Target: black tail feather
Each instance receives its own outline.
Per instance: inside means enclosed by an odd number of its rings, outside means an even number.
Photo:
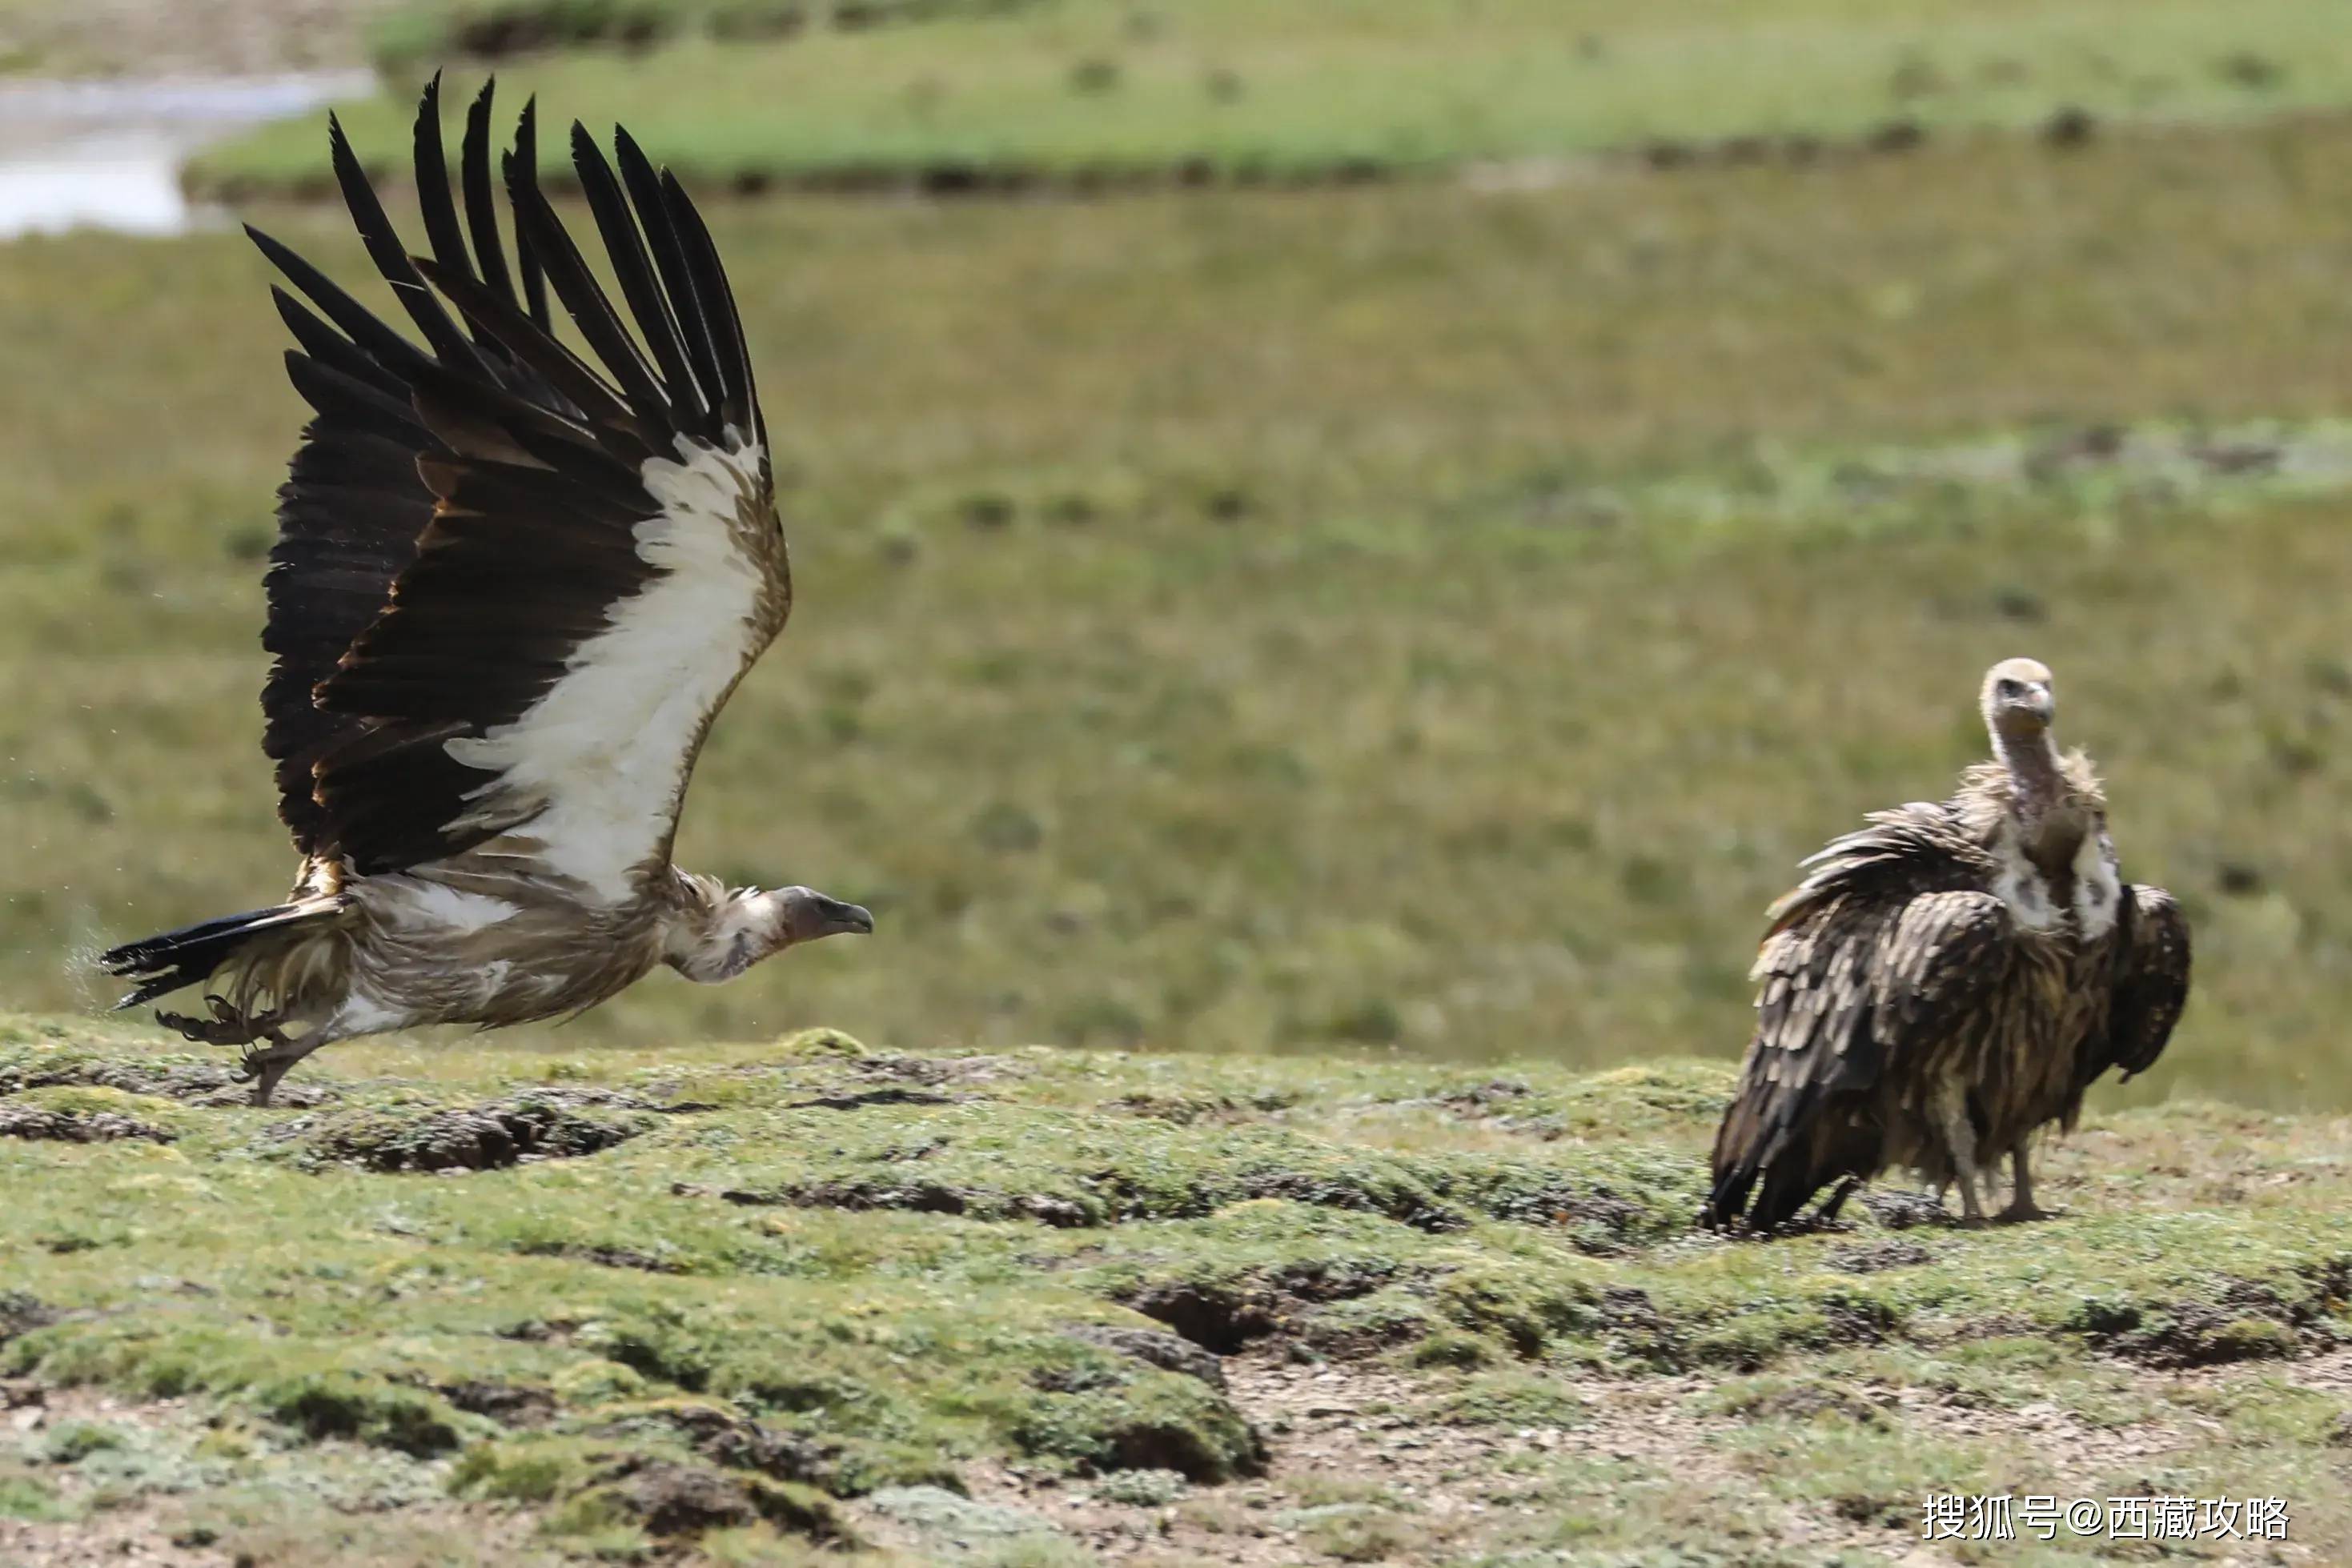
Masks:
[[[1853,1190],[1875,1174],[1878,1159],[1875,1152],[1884,1136],[1874,1122],[1848,1126],[1835,1140],[1809,1146],[1783,1142],[1767,1149],[1741,1146],[1717,1149],[1709,1195],[1701,1211],[1700,1223],[1709,1229],[1741,1230],[1756,1235],[1772,1235],[1793,1224],[1817,1196],[1831,1188],[1814,1219],[1832,1220]]]
[[[114,1011],[133,1007],[172,991],[206,980],[243,946],[259,935],[318,915],[317,905],[281,904],[208,920],[120,946],[100,956],[99,964],[109,973],[132,980],[134,988],[114,1005]]]

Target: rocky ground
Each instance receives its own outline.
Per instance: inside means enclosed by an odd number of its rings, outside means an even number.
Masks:
[[[2211,1562],[2336,1562],[2352,1548],[2342,1481],[2352,1432],[2352,1252],[2341,1232],[2352,1124],[2181,1105],[2098,1119],[2049,1160],[2060,1220],[1971,1233],[1892,1195],[1848,1229],[1755,1244],[1694,1231],[1700,1156],[1727,1070],[1684,1063],[1579,1078],[1534,1063],[1475,1070],[1383,1061],[1160,1059],[1068,1052],[904,1055],[818,1030],[779,1042],[566,1058],[480,1047],[345,1047],[290,1082],[280,1106],[247,1109],[224,1065],[131,1031],[25,1019],[0,1034],[0,1563],[803,1562],[1582,1563],[2067,1563],[2145,1556],[2151,1542],[2070,1536],[1999,1544],[1921,1540],[1930,1494],[2284,1501],[2288,1538],[2168,1541],[2168,1552]]]

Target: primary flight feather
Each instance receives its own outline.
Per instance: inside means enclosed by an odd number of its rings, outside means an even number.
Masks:
[[[212,979],[207,1016],[158,1015],[191,1040],[241,1046],[257,1104],[300,1058],[333,1040],[436,1022],[493,1027],[575,1013],[608,998],[664,962],[699,982],[723,980],[790,945],[872,926],[868,912],[802,887],[731,890],[670,863],[679,806],[704,736],[733,688],[786,622],[793,591],[764,427],[736,305],[708,229],[679,184],[618,131],[614,167],[576,123],[572,156],[622,303],[609,298],[538,184],[531,106],[501,164],[516,265],[509,270],[491,177],[490,86],[469,110],[461,151],[462,225],[444,152],[436,78],[419,106],[413,162],[428,254],[409,254],[340,130],[330,121],[334,172],[367,252],[424,342],[397,332],[276,239],[247,230],[298,294],[272,291],[299,347],[286,355],[292,383],[313,411],[281,490],[268,594],[265,751],[275,761],[281,815],[304,859],[287,902],[114,947],[100,963],[134,983],[121,1008]],[[593,357],[578,356],[556,336],[551,293]]]

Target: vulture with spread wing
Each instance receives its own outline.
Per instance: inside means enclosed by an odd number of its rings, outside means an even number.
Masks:
[[[1810,874],[1777,904],[1752,977],[1759,984],[1757,1029],[1715,1145],[1706,1222],[1769,1231],[1794,1218],[1825,1187],[1824,1218],[1860,1184],[1889,1166],[1910,1166],[1940,1186],[1958,1182],[1968,1222],[1982,1222],[1979,1188],[2004,1152],[2013,1160],[2013,1196],[2003,1219],[2039,1218],[2027,1164],[2030,1137],[2053,1122],[2072,1130],[2089,1085],[2112,1067],[2135,1075],[2158,1060],[2187,1000],[2190,965],[2188,924],[2168,893],[2122,882],[2100,783],[2082,752],[2060,756],[2050,735],[2054,706],[2051,672],[2032,660],[1999,664],[1985,676],[1980,702],[1997,760],[1970,768],[1952,799],[1872,814],[1871,826],[1836,841],[1806,862]]]
[[[678,183],[616,131],[617,173],[581,126],[572,128],[573,164],[634,332],[539,188],[531,108],[501,164],[516,266],[509,270],[491,172],[491,88],[471,104],[460,152],[461,211],[444,156],[436,78],[414,128],[414,172],[429,255],[410,256],[339,127],[330,122],[334,170],[367,252],[424,340],[395,331],[278,241],[247,231],[302,298],[272,291],[298,346],[286,356],[293,384],[313,411],[282,489],[267,590],[265,742],[302,865],[287,902],[125,944],[100,961],[133,983],[123,1008],[213,979],[207,1016],[158,1015],[194,1040],[241,1046],[258,1104],[294,1063],[329,1040],[425,1024],[511,1025],[592,1008],[665,962],[698,982],[722,981],[787,946],[872,926],[867,911],[801,887],[731,890],[670,863],[678,809],[701,742],[727,696],[784,624],[793,597],[766,439],[737,308],[709,234]],[[558,340],[550,294],[571,318],[593,362]]]

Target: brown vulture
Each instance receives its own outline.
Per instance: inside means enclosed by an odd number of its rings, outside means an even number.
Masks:
[[[1958,1182],[1967,1223],[1982,1223],[1993,1168],[2004,1152],[2013,1161],[2013,1196],[2001,1219],[2037,1218],[2027,1160],[2031,1136],[2052,1122],[2072,1129],[2089,1084],[2113,1067],[2128,1078],[2156,1061],[2180,1015],[2189,988],[2189,934],[2180,909],[2164,890],[2122,882],[2101,786],[2086,756],[2055,749],[2052,674],[2037,662],[2012,658],[1988,672],[1980,701],[1996,759],[1969,768],[1951,800],[1882,811],[1806,862],[1806,877],[1775,904],[1751,979],[1759,985],[1756,1030],[1715,1144],[1706,1223],[1769,1232],[1791,1221],[1818,1192],[1832,1189],[1819,1214],[1828,1219],[1854,1187],[1891,1166],[1910,1166],[1941,1187]]]
[[[572,155],[626,320],[538,185],[531,106],[501,164],[515,264],[509,270],[491,172],[491,87],[472,102],[460,148],[461,209],[443,152],[437,79],[423,94],[412,151],[427,254],[413,256],[397,235],[339,125],[330,121],[333,170],[368,254],[423,341],[398,333],[280,242],[247,231],[302,298],[272,290],[295,342],[286,364],[312,412],[281,490],[267,589],[265,744],[301,865],[287,902],[116,946],[100,963],[133,983],[121,1008],[212,979],[207,1016],[158,1015],[193,1040],[240,1046],[257,1104],[300,1058],[333,1040],[433,1023],[499,1026],[578,1013],[666,963],[696,981],[723,981],[787,946],[872,926],[867,911],[804,888],[733,889],[671,864],[677,815],[702,740],[730,692],[785,623],[793,594],[766,436],[739,315],[710,235],[678,182],[617,131],[615,168],[575,122]],[[590,359],[558,339],[550,294],[570,318]]]

